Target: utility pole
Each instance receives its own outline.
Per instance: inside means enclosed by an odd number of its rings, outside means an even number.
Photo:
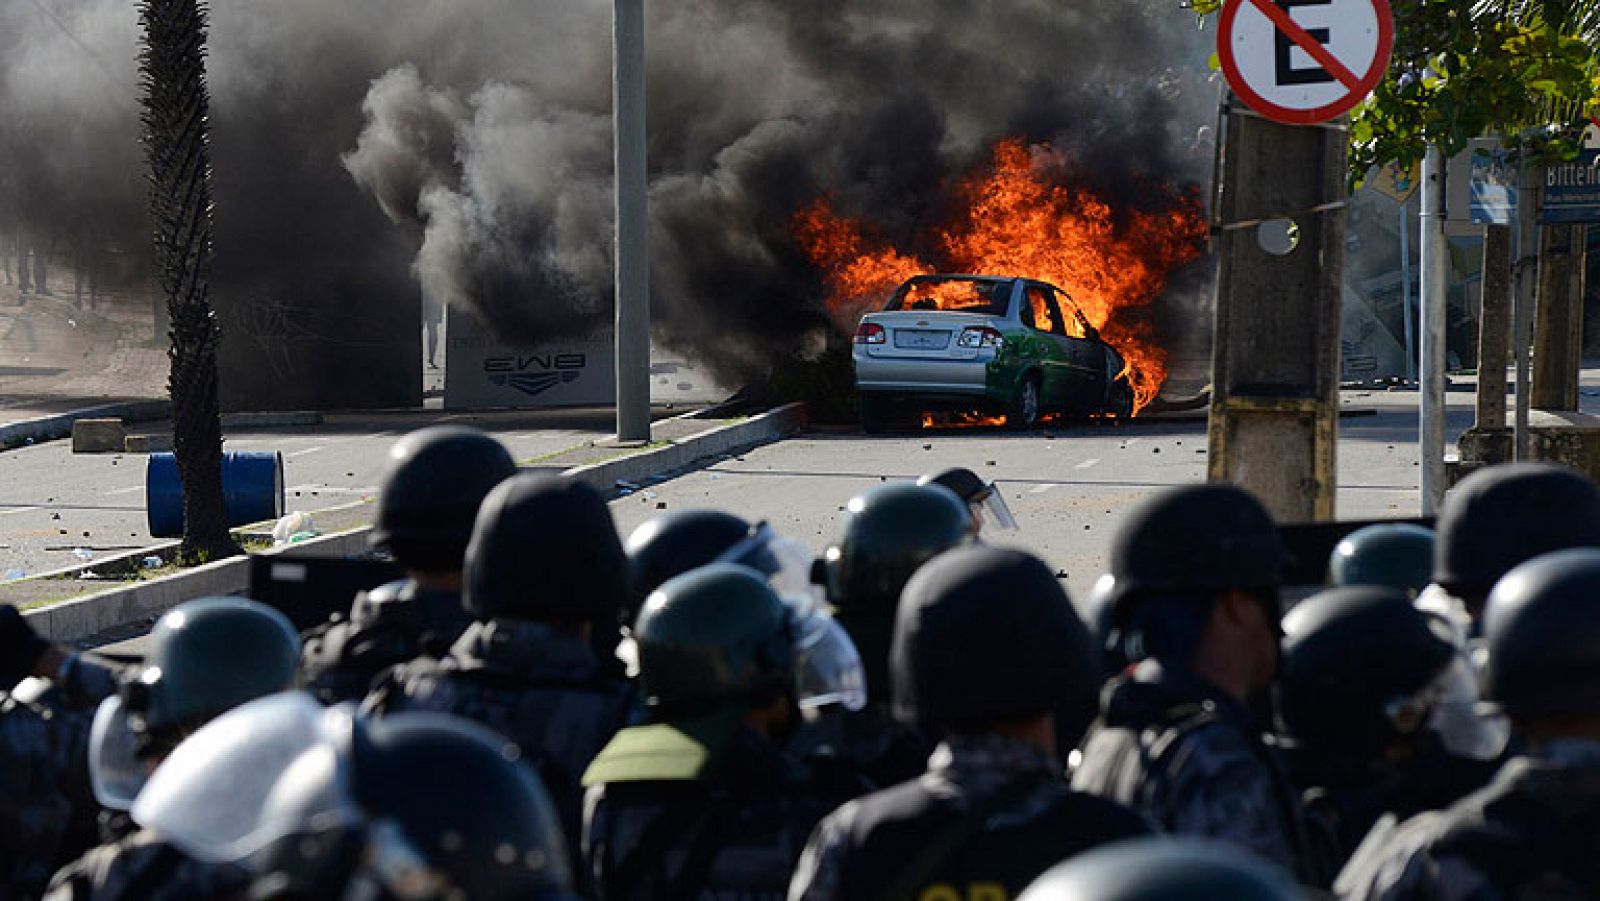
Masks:
[[[1478,345],[1478,387],[1476,397],[1475,431],[1494,432],[1506,429],[1506,372],[1508,344],[1507,336],[1511,325],[1511,230],[1509,226],[1491,224],[1486,227]],[[1505,462],[1498,458],[1486,462]]]
[[[1333,519],[1335,512],[1337,422],[1347,137],[1344,119],[1313,126],[1278,125],[1255,114],[1230,98],[1226,109],[1223,160],[1217,206],[1220,261],[1213,368],[1214,393],[1209,423],[1209,478],[1234,482],[1253,492],[1282,523]],[[1257,229],[1270,219],[1292,219],[1298,230],[1299,243],[1283,255],[1271,254],[1257,238]]]
[[[1513,244],[1514,263],[1513,268],[1514,291],[1512,301],[1516,379],[1513,436],[1513,460],[1520,461],[1531,459],[1531,436],[1529,431],[1530,387],[1530,351],[1533,316],[1537,295],[1538,207],[1540,188],[1544,175],[1543,168],[1525,160],[1522,165],[1517,195],[1517,216]]]
[[[649,397],[650,335],[645,82],[645,41],[643,0],[614,0],[614,58],[613,81],[615,192],[615,280],[616,418],[617,437],[620,442],[649,442],[651,435]]]
[[[1421,372],[1419,422],[1421,463],[1420,468],[1421,513],[1424,517],[1433,515],[1442,501],[1445,489],[1444,436],[1446,347],[1446,250],[1443,230],[1444,160],[1438,145],[1429,145],[1423,160],[1421,183],[1422,198],[1420,220]]]
[[[1531,405],[1540,410],[1573,411],[1578,409],[1579,386],[1578,379],[1582,350],[1583,243],[1586,227],[1567,224],[1547,224],[1540,231],[1538,302],[1533,336],[1534,342]]]

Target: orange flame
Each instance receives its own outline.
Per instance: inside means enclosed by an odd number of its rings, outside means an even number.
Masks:
[[[1161,208],[1118,211],[1089,188],[1075,182],[1071,160],[1051,147],[1009,138],[995,145],[991,168],[968,177],[959,187],[961,213],[934,234],[945,271],[1021,276],[1047,281],[1065,290],[1104,339],[1122,354],[1135,397],[1135,413],[1153,402],[1167,376],[1167,351],[1155,339],[1150,322],[1140,313],[1162,293],[1172,270],[1201,256],[1208,231],[1197,195],[1161,187]],[[829,198],[821,198],[796,213],[791,228],[799,245],[823,272],[829,310],[842,330],[850,332],[862,314],[876,308],[907,277],[940,271],[929,263],[865,238],[860,220],[834,215]]]

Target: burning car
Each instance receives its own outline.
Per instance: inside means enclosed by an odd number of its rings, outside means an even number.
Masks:
[[[1076,417],[1102,414],[1123,417],[1133,414],[1134,392],[1126,377],[1123,357],[1103,339],[1065,292],[1046,282],[1016,277],[961,275],[918,275],[902,283],[881,311],[864,315],[854,335],[853,360],[863,429],[878,431],[901,409],[991,407],[1003,414],[1008,427],[1031,428],[1048,411]]]

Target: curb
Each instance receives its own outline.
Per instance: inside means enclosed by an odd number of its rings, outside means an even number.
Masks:
[[[137,422],[164,419],[170,417],[170,403],[166,399],[118,403],[80,409],[64,413],[0,425],[0,451],[33,442],[49,441],[69,437],[74,423],[80,419],[107,418],[118,418],[128,422]]]
[[[184,600],[211,595],[243,595],[249,588],[251,555],[244,555],[201,566],[181,573],[64,602],[24,613],[25,620],[42,636],[52,641],[69,642],[142,620],[153,619]],[[347,556],[367,549],[366,530],[325,536],[261,553],[270,556]]]
[[[152,619],[184,600],[211,595],[241,595],[248,590],[250,559],[248,555],[223,560],[161,578],[117,588],[25,612],[24,617],[44,637],[57,642],[72,642],[142,620]],[[666,446],[635,455],[566,470],[564,475],[586,482],[609,499],[644,481],[661,481],[698,462],[776,440],[803,428],[809,421],[804,403],[792,403],[742,421],[714,428]],[[336,557],[354,556],[368,550],[370,526],[260,552],[265,555]]]

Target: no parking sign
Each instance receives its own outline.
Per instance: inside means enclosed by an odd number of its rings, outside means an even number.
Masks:
[[[1225,0],[1219,23],[1218,56],[1231,88],[1248,106],[1267,118],[1287,124],[1313,124],[1340,116],[1359,104],[1383,79],[1394,40],[1392,17],[1387,0]]]

